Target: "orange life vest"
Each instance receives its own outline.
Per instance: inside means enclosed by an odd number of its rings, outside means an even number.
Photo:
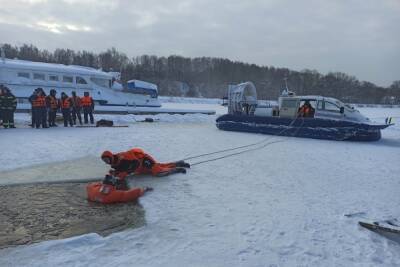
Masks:
[[[58,102],[56,97],[49,95],[48,97],[51,110],[52,109],[57,109],[58,107]]]
[[[302,106],[299,110],[299,115],[305,117],[313,116],[312,115],[312,109],[310,107],[306,106]]]
[[[81,106],[81,101],[80,97],[76,96],[75,97],[71,97],[71,100],[74,108],[80,108]]]
[[[70,98],[64,98],[66,99],[61,99],[61,107],[62,109],[66,109],[70,108],[71,104],[70,102]]]
[[[46,103],[45,96],[36,96],[36,97],[32,102],[32,107],[46,107]]]
[[[82,97],[81,101],[81,105],[84,107],[91,107],[93,102],[92,98],[89,96],[85,96],[83,97]]]

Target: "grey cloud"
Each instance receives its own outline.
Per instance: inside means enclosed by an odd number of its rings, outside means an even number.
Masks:
[[[270,65],[300,70],[305,68],[316,69],[321,72],[342,71],[380,85],[388,85],[394,80],[400,79],[400,31],[397,25],[400,25],[400,3],[395,0],[376,1],[372,0],[295,1],[281,0],[226,1],[196,0],[181,1],[141,0],[98,1],[92,0],[66,0],[62,1],[0,1],[0,33],[2,41],[14,44],[32,43],[42,48],[53,49],[61,47],[90,50],[98,52],[113,46],[131,56],[139,55],[144,53],[159,55],[179,54],[185,56],[208,56],[223,57],[263,65]],[[62,34],[56,34],[38,26],[37,22],[56,23],[64,26],[60,27]],[[76,27],[90,27],[90,31],[70,31],[65,25],[72,25]]]

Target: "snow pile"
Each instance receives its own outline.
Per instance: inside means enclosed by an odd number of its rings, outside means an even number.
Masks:
[[[211,104],[201,104],[181,103],[163,103],[162,107],[166,109],[170,109],[197,110],[201,110],[206,111],[210,110],[215,111],[215,113],[219,115],[226,114],[227,112],[227,108],[226,106]]]
[[[161,103],[177,103],[196,104],[213,104],[215,105],[222,104],[222,99],[214,98],[207,98],[181,97],[163,96],[159,96],[158,99],[159,99]]]
[[[146,115],[131,115],[133,114],[125,115],[106,115],[100,114],[102,115],[95,115],[96,120],[103,119],[109,120],[113,120],[116,125],[120,124],[121,125],[126,124],[128,125],[133,123],[142,122],[147,118],[152,118],[155,122],[178,123],[189,123],[210,122],[215,121],[215,116],[211,115],[199,114],[187,114],[183,115],[177,114],[168,114]]]
[[[155,123],[194,123],[215,122],[216,117],[215,115],[197,114],[183,114],[185,115],[177,114],[168,114],[146,115],[135,115],[131,114],[125,115],[116,115],[98,114],[94,114],[95,120],[105,119],[114,121],[114,125],[133,125],[142,122],[146,119],[149,118],[153,119]],[[31,121],[31,116],[26,113],[15,113],[15,122],[17,126],[22,127],[26,127]],[[63,125],[62,123],[58,123],[59,127]]]
[[[122,232],[103,238],[94,233],[63,240],[44,242],[28,246],[0,250],[0,266],[97,266],[106,264],[112,266],[360,266],[400,266],[399,245],[358,226],[358,220],[375,220],[399,218],[400,126],[392,126],[382,132],[382,140],[375,142],[343,142],[295,138],[285,138],[245,133],[218,131],[213,120],[184,115],[182,122],[175,116],[171,116],[171,123],[164,117],[165,123],[137,123],[127,128],[63,128],[42,130],[30,129],[1,130],[1,146],[3,150],[1,170],[88,156],[98,156],[103,150],[122,151],[135,146],[141,147],[161,161],[177,160],[194,155],[265,140],[285,140],[255,151],[191,167],[186,175],[182,174],[161,178],[140,177],[130,180],[132,186],[151,186],[155,189],[140,200],[146,211],[147,225],[141,228]],[[400,117],[400,109],[376,109],[360,110],[371,118]],[[116,120],[125,120],[125,117],[110,116]],[[205,158],[189,160],[195,163]],[[344,214],[356,214],[346,218]]]
[[[192,104],[181,105],[176,103],[172,103],[174,104],[168,105],[168,104],[162,107],[152,107],[130,106],[100,106],[102,105],[95,106],[95,112],[115,112],[137,114],[159,114],[163,113],[164,114],[174,113],[181,114],[193,114],[202,113],[213,114],[216,112],[211,109],[205,109],[211,105],[197,105],[197,109],[194,109]],[[24,104],[18,104],[17,109],[22,110],[31,110],[31,105],[26,103]],[[187,107],[184,109],[182,108]]]

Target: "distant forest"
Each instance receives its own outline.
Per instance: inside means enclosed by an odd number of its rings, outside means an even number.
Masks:
[[[53,52],[42,50],[32,45],[13,46],[6,43],[3,47],[7,58],[15,58],[34,61],[86,66],[107,71],[117,71],[121,73],[123,83],[131,79],[137,79],[151,82],[158,85],[160,95],[171,96],[203,97],[220,98],[226,95],[228,84],[235,84],[246,81],[251,81],[255,84],[260,99],[276,99],[285,86],[284,80],[287,79],[288,87],[300,95],[321,95],[334,97],[348,103],[371,103],[394,104],[400,103],[400,80],[394,81],[390,87],[384,88],[367,81],[360,81],[353,76],[338,72],[329,73],[324,75],[314,70],[293,71],[286,68],[277,68],[270,66],[261,66],[220,58],[201,57],[195,58],[190,58],[174,55],[167,57],[160,57],[152,55],[144,55],[131,58],[113,48],[99,54],[87,51],[76,51],[68,49],[57,49]]]

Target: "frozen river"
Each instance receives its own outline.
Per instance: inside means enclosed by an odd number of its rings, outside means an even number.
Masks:
[[[368,143],[331,141],[295,138],[270,137],[270,141],[283,140],[259,150],[195,166],[186,173],[162,178],[135,178],[130,180],[131,185],[152,186],[155,190],[139,200],[146,210],[147,226],[114,234],[105,238],[91,234],[63,240],[43,242],[38,244],[0,250],[0,266],[97,266],[105,264],[112,266],[357,266],[400,266],[400,246],[358,226],[358,220],[400,218],[400,127],[396,125],[382,132],[382,140]],[[122,151],[136,146],[144,149],[160,161],[178,160],[189,156],[260,141],[268,136],[255,134],[219,131],[215,126],[215,116],[199,115],[161,115],[156,123],[134,123],[138,116],[102,116],[130,126],[126,128],[55,128],[44,130],[24,128],[0,132],[0,145],[2,149],[0,183],[23,182],[83,177],[101,174],[103,166],[94,162],[103,150]],[[369,117],[382,121],[389,115],[400,119],[400,109],[366,108],[360,111]],[[65,167],[44,168],[37,165],[66,161]],[[87,163],[74,165],[66,162],[83,157]],[[17,123],[27,123],[30,118],[20,113]],[[24,174],[20,177],[9,177],[17,167]],[[34,176],[27,175],[27,168],[33,168]],[[350,213],[360,214],[350,218],[343,216]],[[215,106],[219,114],[225,110]]]

